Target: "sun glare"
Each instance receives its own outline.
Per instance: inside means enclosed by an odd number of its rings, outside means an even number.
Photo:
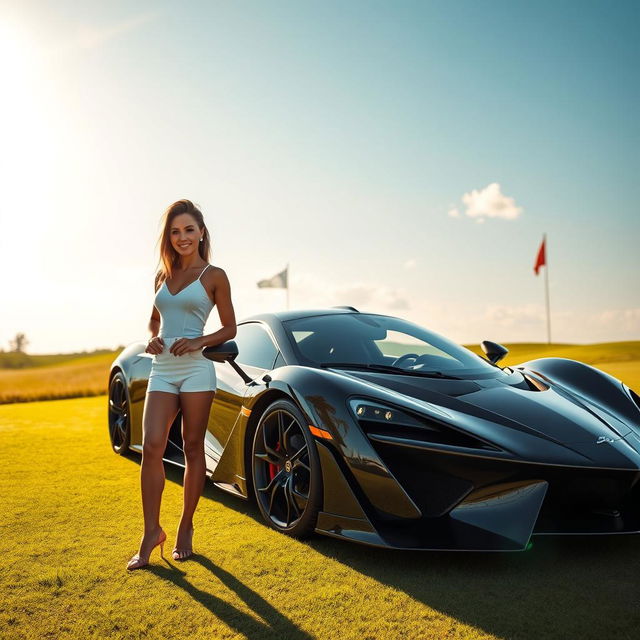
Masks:
[[[26,36],[16,27],[0,22],[0,81],[3,88],[3,98],[0,102],[0,126],[3,131],[3,145],[6,149],[11,149],[11,153],[3,155],[4,161],[12,163],[7,169],[12,173],[11,168],[15,166],[15,153],[20,151],[17,147],[24,143],[25,134],[29,137],[29,123],[33,119],[35,107],[36,70],[34,56],[35,49]]]
[[[33,63],[33,56],[34,48],[24,33],[16,27],[0,22],[0,78],[4,87],[14,88],[16,85],[21,86],[26,80]]]
[[[33,38],[18,25],[0,22],[0,81],[4,95],[0,103],[0,137],[4,150],[0,157],[0,179],[2,183],[3,205],[4,212],[19,210],[27,197],[30,205],[37,213],[32,220],[44,215],[43,209],[46,205],[46,193],[50,186],[50,171],[52,152],[52,137],[48,115],[52,108],[46,99],[47,94],[38,47]],[[11,260],[13,251],[11,243],[3,243],[3,257]]]

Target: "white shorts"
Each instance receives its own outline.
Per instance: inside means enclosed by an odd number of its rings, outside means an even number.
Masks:
[[[165,346],[163,352],[152,356],[152,364],[147,387],[147,393],[151,391],[162,391],[177,394],[181,392],[216,391],[216,373],[214,363],[203,355],[201,350],[186,353],[182,355],[174,355],[168,351],[171,346],[179,337],[162,338]]]

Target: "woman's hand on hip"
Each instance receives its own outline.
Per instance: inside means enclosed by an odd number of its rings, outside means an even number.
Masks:
[[[145,349],[145,352],[153,354],[159,354],[163,352],[164,348],[164,343],[162,339],[158,336],[154,336],[149,340],[147,345]]]
[[[169,350],[171,354],[172,353],[176,356],[180,356],[184,355],[189,352],[197,351],[202,349],[202,346],[200,338],[181,338],[173,343]]]

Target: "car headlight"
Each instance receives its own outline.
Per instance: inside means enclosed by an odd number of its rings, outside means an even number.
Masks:
[[[404,441],[416,441],[430,444],[477,449],[491,450],[495,451],[500,449],[494,445],[474,435],[468,433],[451,425],[440,422],[425,416],[413,415],[406,411],[371,400],[363,398],[350,398],[349,406],[360,426],[370,439],[376,442],[396,443],[400,444]]]
[[[354,398],[349,401],[350,408],[359,421],[376,422],[384,424],[389,424],[402,425],[410,427],[429,428],[424,421],[421,421],[410,415],[395,408],[371,401],[363,399]]]

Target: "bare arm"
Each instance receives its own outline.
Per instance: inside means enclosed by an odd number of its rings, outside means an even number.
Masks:
[[[152,338],[158,335],[161,321],[161,318],[158,310],[154,304],[152,308],[151,316],[149,321],[148,328],[151,333],[151,338]],[[160,284],[160,273],[157,273],[154,284],[154,293],[157,293]]]
[[[149,322],[148,328],[151,333],[151,338],[158,336],[161,322],[161,318],[157,309],[154,304]]]
[[[148,328],[151,333],[148,343],[155,337],[158,336],[161,322],[161,318],[158,309],[153,304],[150,319],[148,324]],[[151,353],[158,353],[162,351],[162,349],[158,350],[154,347],[148,345],[145,351]],[[156,276],[155,288],[156,293],[158,289],[158,282],[159,278]],[[158,339],[162,343],[162,339]]]
[[[215,332],[207,335],[203,335],[200,339],[200,348],[207,346],[212,346],[220,344],[235,337],[237,331],[236,324],[235,314],[231,298],[230,284],[226,272],[222,269],[218,267],[213,275],[214,283],[214,297],[218,312],[222,328]]]

